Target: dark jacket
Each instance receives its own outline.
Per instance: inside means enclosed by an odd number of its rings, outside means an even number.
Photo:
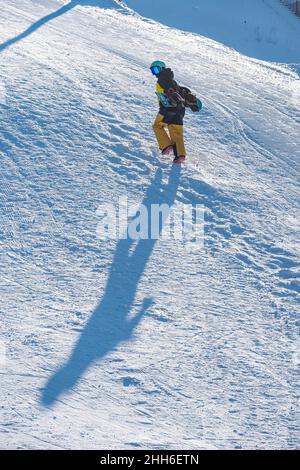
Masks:
[[[180,87],[174,79],[174,74],[170,67],[162,70],[158,76],[158,84],[161,89],[163,89],[163,93],[167,96],[171,106],[165,106],[160,100],[160,107],[159,111],[164,117],[164,122],[167,124],[174,124],[183,125],[183,118],[185,114],[185,107],[184,100],[181,95],[181,91],[185,88],[184,87]],[[186,88],[187,92],[190,92]]]
[[[164,122],[167,124],[176,124],[183,125],[183,118],[185,114],[185,108],[188,107],[194,112],[199,112],[202,108],[202,103],[188,88],[180,86],[174,79],[174,75],[170,67],[162,70],[158,76],[157,87],[157,93],[160,104],[160,112],[164,117]]]

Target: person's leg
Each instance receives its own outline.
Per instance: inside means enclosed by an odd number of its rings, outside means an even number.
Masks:
[[[166,130],[167,125],[163,122],[164,116],[158,113],[158,114],[153,125],[153,129],[156,136],[157,140],[160,150],[164,150],[172,144],[171,140]]]
[[[183,126],[184,125],[171,124],[167,127],[169,128],[170,135],[172,142],[175,146],[175,148],[174,152],[175,156],[186,156],[186,151],[184,143]]]

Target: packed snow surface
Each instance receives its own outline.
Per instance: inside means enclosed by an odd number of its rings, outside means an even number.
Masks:
[[[300,50],[299,46],[300,40],[300,20],[278,0],[170,0],[126,0],[126,4],[140,14],[173,27],[200,34],[220,42],[252,57],[286,63],[300,63]]]

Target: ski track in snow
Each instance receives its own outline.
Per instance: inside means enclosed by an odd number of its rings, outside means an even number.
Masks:
[[[173,30],[116,8],[100,8],[92,1],[77,5],[4,50],[0,48],[0,82],[4,83],[5,97],[0,102],[1,122],[0,225],[2,322],[1,342],[6,346],[5,364],[0,364],[2,400],[1,447],[23,449],[56,448],[299,448],[299,189],[300,81],[287,67],[248,58],[203,37]],[[97,205],[115,200],[126,193],[133,202],[175,201],[205,205],[205,248],[191,251],[179,242],[102,242],[96,239]],[[186,121],[188,162],[179,170],[156,157],[151,126],[157,109],[148,64],[154,57],[166,57],[181,82],[191,87],[203,98],[204,108],[200,115],[188,114]],[[13,1],[3,7],[0,26],[5,26],[5,42],[68,2],[23,2]],[[182,73],[182,56],[192,67]]]

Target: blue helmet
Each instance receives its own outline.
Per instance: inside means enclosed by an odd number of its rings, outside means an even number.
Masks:
[[[151,70],[153,75],[158,75],[162,70],[166,68],[166,64],[162,61],[157,60],[152,63],[150,67]]]

